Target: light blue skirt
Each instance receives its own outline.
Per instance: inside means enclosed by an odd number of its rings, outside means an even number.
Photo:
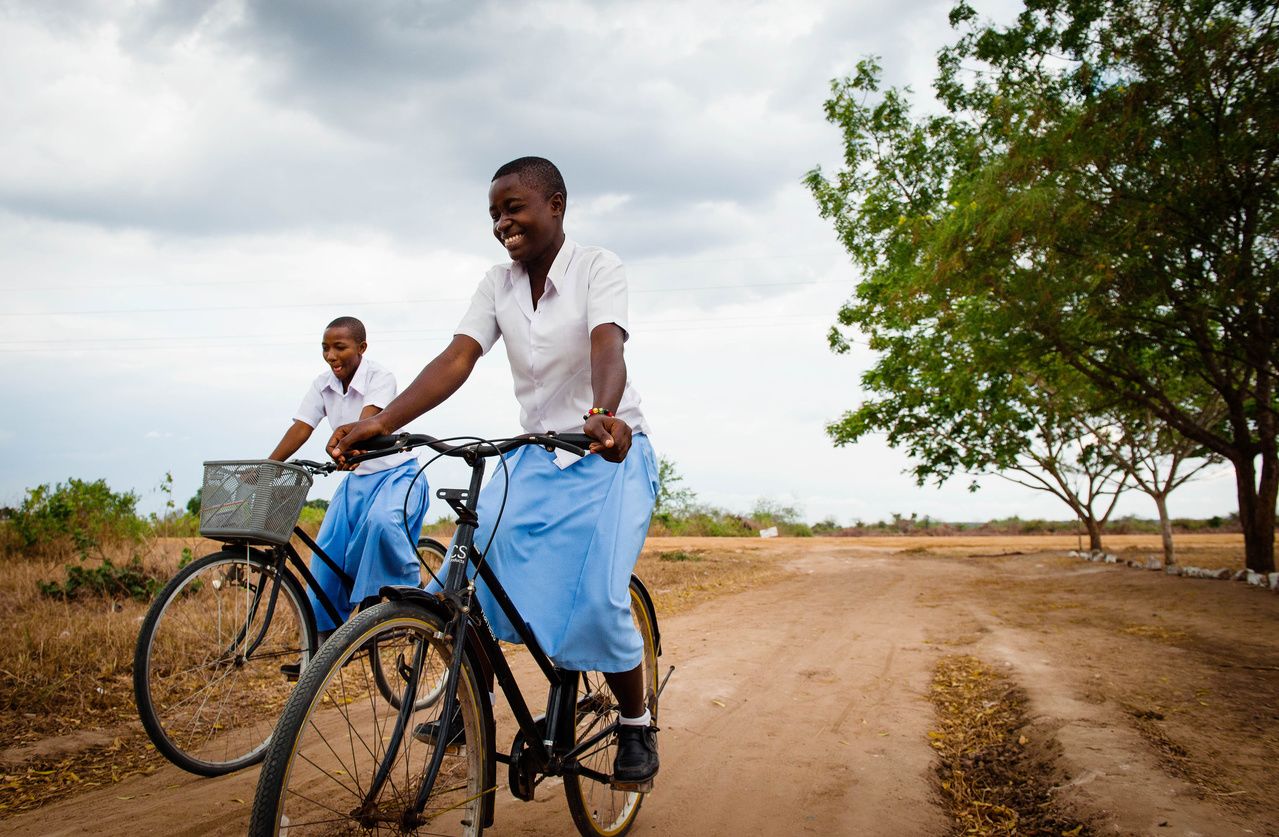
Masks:
[[[630,614],[629,580],[645,540],[658,486],[658,468],[648,437],[638,433],[624,462],[614,464],[592,454],[562,470],[554,463],[554,455],[536,445],[521,448],[506,457],[510,486],[496,535],[485,557],[547,655],[560,667],[584,671],[619,672],[632,670],[642,661],[642,641]],[[492,533],[507,481],[501,465],[494,462],[492,478],[481,494],[478,510],[480,522],[475,538],[476,548],[484,549]],[[476,593],[496,637],[515,644],[521,641],[485,585],[479,581]]]
[[[337,575],[320,558],[312,557],[311,569],[320,587],[344,620],[366,598],[377,596],[381,587],[388,585],[421,585],[416,545],[429,502],[425,474],[414,480],[419,464],[414,460],[383,471],[364,475],[348,474],[334,495],[316,539],[317,545],[354,580],[354,586],[348,590]],[[314,593],[309,592],[318,630],[327,631],[336,627]],[[406,492],[409,512],[407,528],[405,524]]]

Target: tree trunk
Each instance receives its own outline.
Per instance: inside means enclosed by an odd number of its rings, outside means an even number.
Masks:
[[[1156,503],[1160,525],[1165,565],[1175,565],[1176,561],[1171,523],[1168,513],[1165,493],[1152,495]]]
[[[1102,528],[1100,523],[1094,518],[1090,516],[1084,516],[1083,520],[1088,532],[1090,543],[1090,550],[1095,551],[1103,551],[1102,538]]]
[[[1272,457],[1263,457],[1262,478],[1258,486],[1253,458],[1238,458],[1233,463],[1235,467],[1239,505],[1239,517],[1244,536],[1246,568],[1259,573],[1275,572],[1274,544],[1276,500],[1279,493],[1279,467]]]

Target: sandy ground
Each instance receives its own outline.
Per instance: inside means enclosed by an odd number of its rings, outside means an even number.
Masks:
[[[1279,762],[1279,632],[1279,597],[1233,583],[1192,580],[1063,558],[1060,544],[1045,553],[1042,538],[1020,545],[983,538],[974,543],[919,538],[911,545],[835,539],[743,541],[737,546],[774,557],[778,569],[769,583],[662,619],[663,665],[677,667],[662,700],[660,746],[664,766],[633,833],[664,835],[943,835],[951,825],[934,797],[928,733],[935,723],[928,693],[934,666],[942,654],[971,654],[1002,667],[1028,693],[1033,716],[1030,739],[1057,752],[1058,797],[1099,834],[1200,835],[1279,834],[1279,815],[1269,803],[1274,765]],[[213,780],[198,779],[167,765],[157,772],[0,821],[0,834],[203,835],[244,833],[257,770]],[[544,782],[533,804],[511,799],[500,771],[501,793],[493,835],[557,835],[575,832],[558,784]],[[668,548],[730,549],[731,542],[662,540]],[[499,741],[508,742],[513,727],[499,719]]]

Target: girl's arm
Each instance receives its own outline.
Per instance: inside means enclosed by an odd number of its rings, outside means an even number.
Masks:
[[[275,461],[285,461],[294,455],[297,451],[309,438],[313,430],[311,426],[302,421],[295,419],[268,458]]]
[[[624,357],[624,332],[616,323],[604,323],[595,327],[591,333],[591,365],[594,402],[591,406],[616,411],[623,395],[627,375]],[[596,414],[585,421],[583,432],[597,441],[590,445],[591,451],[610,461],[619,462],[625,458],[631,444],[632,431],[629,425],[619,418]]]
[[[482,353],[481,345],[469,336],[455,335],[447,348],[426,365],[410,385],[381,411],[358,422],[337,428],[326,446],[330,455],[340,463],[347,451],[358,448],[355,444],[365,439],[394,432],[414,419],[442,403],[466,381]]]

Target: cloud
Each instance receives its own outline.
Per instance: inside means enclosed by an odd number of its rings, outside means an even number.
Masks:
[[[371,355],[396,372],[403,387],[449,338],[480,275],[504,255],[492,238],[485,209],[489,177],[502,162],[530,152],[555,159],[569,182],[568,235],[616,251],[628,266],[632,332],[626,358],[655,428],[655,443],[705,501],[745,509],[758,497],[793,498],[810,517],[879,518],[897,510],[963,520],[995,511],[1065,515],[1065,509],[994,483],[975,498],[958,485],[920,491],[902,474],[904,456],[874,441],[833,450],[823,425],[856,403],[869,352],[832,356],[824,335],[858,276],[800,182],[805,170],[842,161],[839,131],[822,118],[828,84],[868,53],[883,55],[886,80],[926,92],[936,48],[947,39],[948,0],[829,2],[429,2],[425,0],[187,0],[0,2],[0,157],[0,286],[6,294],[0,350],[11,362],[21,408],[0,438],[0,497],[72,475],[145,489],[172,470],[177,498],[195,491],[202,459],[264,456],[283,432],[307,382],[319,372],[318,328],[338,314],[358,315],[370,328]],[[427,432],[509,433],[517,420],[508,372],[499,350],[483,360],[463,390],[414,426]],[[1205,481],[1197,503],[1213,514],[1228,506],[1229,480]],[[990,9],[1010,18],[1013,0],[991,0]],[[430,477],[438,485],[457,484],[446,468]],[[318,431],[302,455],[322,457]],[[32,438],[57,438],[56,448],[25,443]]]
[[[380,229],[405,238],[434,236],[444,241],[461,233],[466,210],[481,212],[487,178],[500,162],[530,152],[552,157],[564,168],[575,201],[621,192],[630,197],[627,228],[642,232],[647,255],[678,253],[719,236],[702,226],[709,207],[757,211],[832,149],[835,133],[816,120],[833,58],[853,39],[869,49],[883,12],[860,6],[856,26],[830,26],[845,13],[839,4],[643,4],[564,2],[508,4],[290,2],[81,4],[73,17],[28,8],[3,21],[7,43],[19,45],[0,66],[7,79],[42,68],[4,107],[18,134],[0,140],[0,149],[13,163],[0,178],[0,201],[12,211],[37,217],[192,235],[297,230]]]

